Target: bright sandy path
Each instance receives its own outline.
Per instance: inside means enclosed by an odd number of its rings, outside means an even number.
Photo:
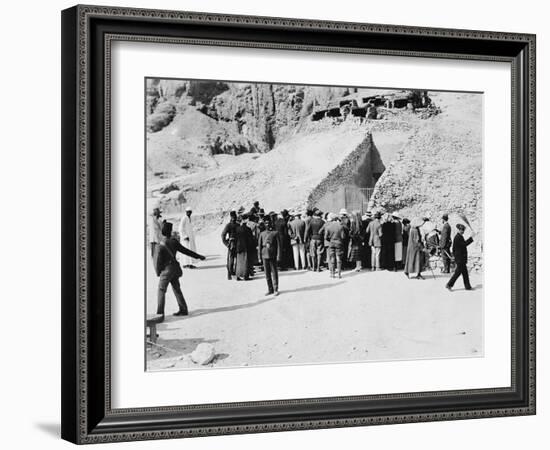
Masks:
[[[183,271],[182,287],[191,314],[187,317],[174,317],[170,315],[178,309],[170,287],[166,304],[166,321],[158,327],[160,348],[147,351],[149,370],[199,368],[188,357],[200,342],[213,343],[217,355],[210,367],[299,364],[333,362],[483,356],[482,324],[483,318],[483,292],[481,274],[471,274],[471,280],[474,291],[465,291],[460,279],[451,293],[444,288],[447,277],[437,272],[435,280],[430,272],[424,272],[425,280],[407,280],[402,272],[344,272],[342,279],[330,279],[327,272],[288,271],[280,273],[280,297],[265,297],[266,283],[261,272],[251,281],[227,281],[225,265],[225,252],[218,233],[198,237],[198,251],[207,256],[207,260],[198,264],[199,269]],[[149,260],[147,270],[147,312],[155,312],[157,281]]]

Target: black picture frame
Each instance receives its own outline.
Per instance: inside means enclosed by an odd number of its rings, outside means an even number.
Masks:
[[[226,15],[78,5],[62,12],[62,437],[76,444],[322,428],[535,414],[535,36],[530,34],[444,29],[262,17]],[[110,44],[116,40],[168,43],[189,42],[200,44],[424,57],[510,62],[512,69],[512,173],[512,295],[511,386],[503,388],[321,398],[223,404],[141,408],[119,410],[111,408],[110,301]]]

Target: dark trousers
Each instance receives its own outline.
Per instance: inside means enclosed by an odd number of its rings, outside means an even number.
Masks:
[[[236,262],[236,252],[237,251],[228,249],[227,258],[227,272],[228,278],[232,278],[230,277],[235,274]]]
[[[263,258],[263,265],[269,292],[272,293],[275,291],[278,291],[278,273],[277,262],[271,259],[267,259]]]
[[[322,255],[323,255],[324,247],[323,241],[320,239],[312,239],[309,246],[309,253],[311,260],[311,266],[314,270],[318,271],[320,270]]]
[[[328,259],[329,269],[332,273],[337,272],[340,274],[342,268],[343,256],[344,252],[341,247],[333,247],[329,246],[327,251],[328,253]]]
[[[448,286],[452,288],[459,277],[462,275],[465,289],[471,289],[470,281],[469,280],[469,276],[467,268],[466,263],[457,263],[455,271],[447,284]]]
[[[151,242],[150,244],[151,252],[151,257],[154,258],[157,245],[159,244],[155,242]]]
[[[441,251],[441,255],[443,266],[443,273],[450,273],[450,265],[451,261],[450,256],[450,248],[443,248]]]
[[[164,315],[166,293],[169,283],[171,285],[179,307],[179,311],[188,314],[188,309],[180,285],[179,277],[175,273],[173,266],[169,266],[163,270],[160,275],[158,287],[158,299],[157,314],[160,314]]]

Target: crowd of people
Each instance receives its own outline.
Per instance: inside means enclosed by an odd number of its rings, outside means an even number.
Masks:
[[[340,210],[338,214],[311,208],[303,212],[283,210],[278,213],[271,211],[267,213],[256,200],[250,210],[231,211],[229,222],[225,225],[221,234],[221,240],[227,249],[227,280],[247,281],[255,277],[258,272],[264,272],[268,290],[266,296],[279,294],[279,271],[293,270],[328,271],[330,278],[341,278],[344,270],[375,270],[403,271],[408,278],[423,279],[422,272],[430,268],[430,258],[434,256],[442,260],[442,273],[450,273],[452,260],[455,265],[455,270],[445,287],[451,291],[458,277],[463,276],[465,289],[471,289],[467,267],[467,246],[473,241],[473,237],[464,240],[465,225],[458,223],[456,236],[451,241],[451,229],[447,214],[441,215],[441,224],[439,228],[427,217],[409,219],[400,217],[398,213],[366,212]],[[180,222],[177,234],[172,231],[172,224],[161,219],[160,208],[153,211],[149,225],[149,239],[156,272],[159,279],[157,313],[164,315],[165,290],[171,284],[180,308],[176,315],[187,315],[187,308],[179,283],[182,272],[175,255],[178,251],[184,255],[184,268],[195,269],[194,260],[205,258],[197,253],[192,219],[192,211],[189,207]]]

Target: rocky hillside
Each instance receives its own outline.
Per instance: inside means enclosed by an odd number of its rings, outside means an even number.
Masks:
[[[377,184],[371,203],[371,207],[391,211],[398,211],[404,216],[411,217],[429,215],[438,221],[443,212],[465,214],[475,230],[482,231],[482,217],[483,211],[482,192],[483,188],[482,179],[483,162],[482,151],[482,96],[477,94],[453,93],[435,93],[432,97],[441,108],[442,113],[428,120],[411,120],[412,131],[406,142],[396,154]]]
[[[415,108],[378,103],[376,117],[364,119],[354,116],[336,117],[332,115],[348,99],[365,97],[379,99],[392,93],[386,90],[319,87],[304,86],[149,79],[147,91],[147,185],[150,202],[160,202],[167,213],[180,214],[184,206],[191,205],[206,224],[220,221],[229,210],[249,206],[258,199],[267,210],[309,207],[343,184],[375,189],[369,207],[412,217],[429,214],[436,220],[443,212],[466,214],[475,228],[482,230],[482,96],[478,94],[429,92],[430,108]],[[392,98],[402,103],[404,90]]]
[[[147,132],[148,175],[168,178],[175,175],[216,167],[213,156],[221,154],[238,155],[245,153],[265,153],[292,136],[303,127],[309,125],[311,114],[316,106],[325,105],[333,99],[339,99],[353,92],[368,91],[350,88],[248,83],[227,83],[221,82],[147,79]]]
[[[261,205],[269,210],[279,211],[285,208],[289,209],[306,208],[311,191],[317,186],[321,185],[324,178],[335,168],[345,163],[351,155],[352,160],[358,160],[358,153],[367,152],[369,147],[364,145],[365,141],[370,142],[370,136],[364,128],[354,127],[350,124],[333,129],[298,135],[279,145],[267,154],[243,154],[238,156],[220,155],[216,158],[219,167],[174,178],[168,183],[164,181],[148,185],[151,197],[160,201],[164,209],[169,211],[177,209],[177,205],[193,205],[198,216],[203,215],[205,222],[213,221],[217,223],[231,210],[251,206],[254,200],[260,201]]]

